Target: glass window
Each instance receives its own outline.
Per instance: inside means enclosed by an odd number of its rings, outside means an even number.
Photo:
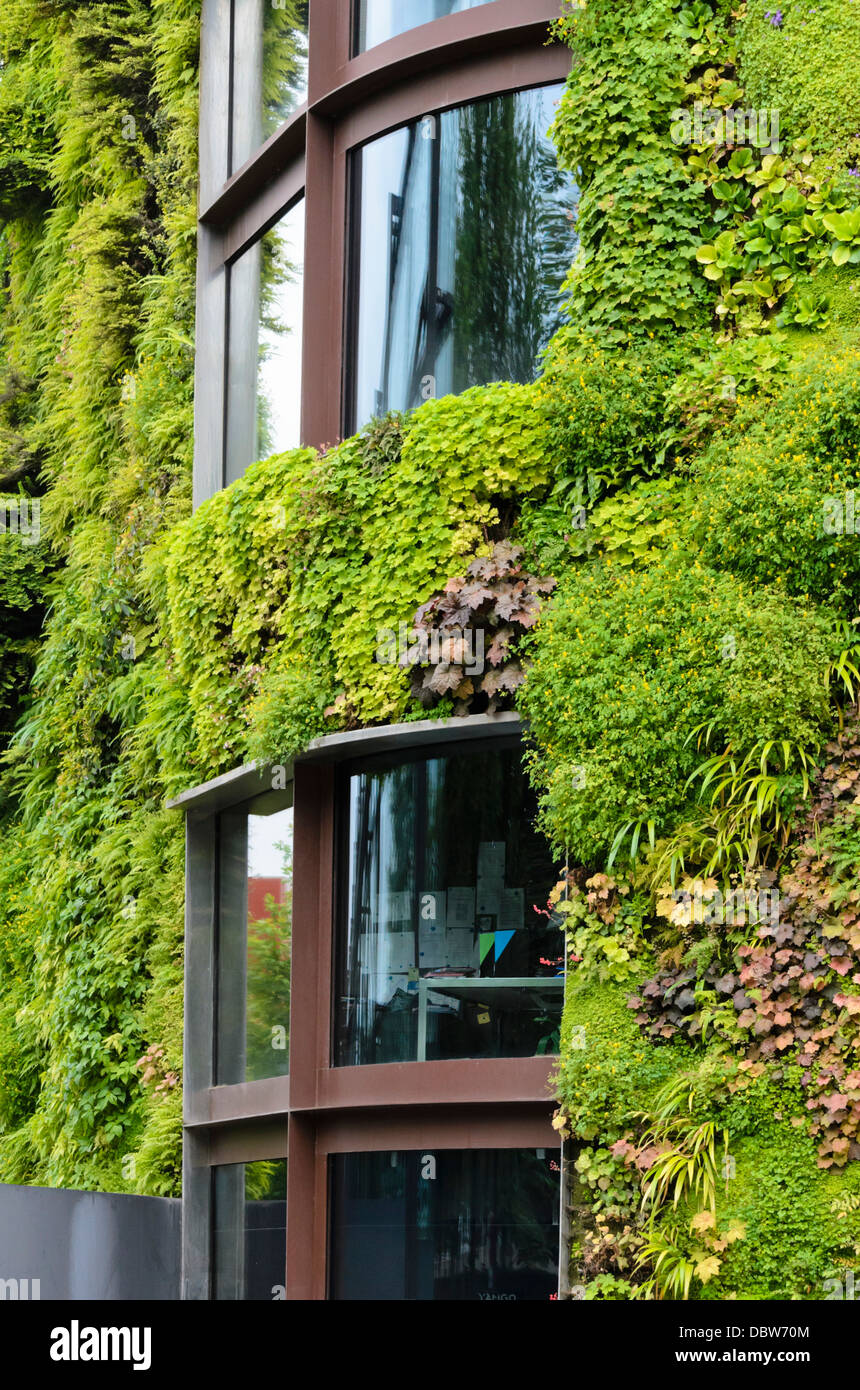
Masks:
[[[299,446],[301,421],[301,373],[303,310],[304,199],[300,200],[265,236],[240,257],[230,268],[228,355],[228,405],[226,483],[237,480],[255,460]]]
[[[342,1300],[472,1300],[491,1301],[546,1300],[557,1292],[560,1182],[558,1150],[476,1150],[472,1151],[390,1152],[341,1155],[333,1159],[331,1297]]]
[[[284,805],[284,793],[275,793],[221,817],[221,838],[219,902],[217,1085],[235,1084],[283,1075],[289,1072],[292,845],[292,809]]]
[[[559,170],[555,150],[547,136],[560,86],[502,96],[422,119],[368,144],[356,154],[357,306],[354,328],[354,427],[390,410],[410,410],[425,400],[496,380],[533,381],[542,351],[561,321],[561,288],[576,249],[575,216],[578,194],[571,177]]]
[[[484,4],[488,0],[358,0],[357,11],[357,27],[355,43],[355,52],[362,52],[388,39],[418,26],[453,13],[477,7]]]
[[[308,0],[233,0],[233,92],[230,172],[238,170],[261,145],[307,99],[308,37]]]
[[[286,1202],[287,1160],[274,1160],[218,1166],[214,1171],[214,1295],[217,1300],[281,1301],[285,1298],[287,1206]]]
[[[480,746],[443,757],[370,763],[346,776],[344,896],[337,979],[336,1062],[343,1065],[489,1056],[520,1056],[555,1052],[563,993],[563,943],[557,922],[544,911],[556,874],[546,842],[532,826],[535,806],[518,746],[488,751]]]

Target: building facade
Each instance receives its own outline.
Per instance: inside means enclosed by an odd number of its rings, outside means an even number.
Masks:
[[[562,1163],[550,1086],[564,987],[561,936],[545,905],[558,870],[536,831],[515,714],[414,723],[323,738],[289,766],[239,769],[177,799],[187,818],[186,1024],[183,1293],[193,1299],[541,1299],[558,1293]],[[382,414],[496,379],[530,381],[559,316],[558,288],[574,249],[574,187],[558,168],[546,133],[570,56],[546,40],[557,7],[545,0],[282,0],[203,0],[195,483],[197,505],[270,453],[334,443]]]

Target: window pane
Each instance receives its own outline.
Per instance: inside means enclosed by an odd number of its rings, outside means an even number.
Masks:
[[[230,270],[230,299],[228,377],[227,484],[242,476],[252,462],[300,445],[301,405],[301,370],[303,311],[304,202],[303,198],[258,242],[236,261]]]
[[[488,0],[359,0],[356,44],[355,51],[361,52],[403,32],[447,15],[480,6]]]
[[[425,400],[495,380],[530,381],[536,376],[541,352],[561,322],[561,287],[576,249],[575,216],[578,194],[571,177],[558,169],[555,149],[546,135],[561,86],[507,95],[423,119],[370,143],[357,153],[358,295],[354,369],[355,427],[388,410],[410,410]]]
[[[345,1300],[478,1300],[485,1301],[547,1300],[557,1291],[560,1182],[558,1150],[476,1150],[472,1151],[402,1152],[342,1155],[333,1159],[332,1266],[332,1298]]]
[[[557,921],[543,911],[556,875],[546,843],[533,827],[534,802],[518,748],[466,751],[443,758],[373,765],[349,776],[347,789],[346,895],[338,964],[337,1063],[343,1065],[486,1056],[519,1056],[556,1052],[563,991],[563,944]]]
[[[233,99],[230,172],[238,170],[307,97],[307,60],[308,2],[304,0],[233,0]]]
[[[289,1074],[292,848],[292,809],[273,809],[264,802],[221,816],[217,1084],[234,1084]]]
[[[267,138],[300,106],[307,100],[308,56],[308,0],[280,0],[277,7],[269,0],[264,9],[263,67],[263,138]]]
[[[220,1166],[215,1169],[214,1194],[215,1201],[214,1240],[214,1295],[217,1300],[275,1301],[284,1299],[286,1279],[286,1199],[287,1165],[286,1159]]]

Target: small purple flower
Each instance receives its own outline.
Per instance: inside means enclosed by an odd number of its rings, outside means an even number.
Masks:
[[[783,14],[781,10],[779,10],[772,12],[765,12],[765,18],[770,20],[771,25],[774,27],[781,27],[783,20]]]
[[[860,168],[854,167],[847,170],[848,175],[856,178],[860,178]]]

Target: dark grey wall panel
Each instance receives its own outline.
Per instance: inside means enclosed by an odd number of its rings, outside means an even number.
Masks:
[[[35,1279],[41,1300],[178,1300],[180,1284],[180,1200],[151,1197],[81,1192],[0,1184],[0,1299],[33,1297]]]

